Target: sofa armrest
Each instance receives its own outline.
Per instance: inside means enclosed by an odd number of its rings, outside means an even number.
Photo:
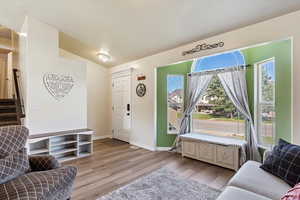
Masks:
[[[54,200],[52,199],[61,200],[65,200],[70,198],[74,181],[76,177],[77,171],[76,167],[69,166],[66,166],[47,171],[41,171],[32,173],[28,173],[22,176],[20,176],[12,180],[0,185],[0,199],[3,200],[39,200]]]
[[[55,169],[60,167],[60,165],[58,161],[52,156],[44,155],[36,155],[32,156],[29,156],[29,160],[31,169],[33,171],[43,171]]]

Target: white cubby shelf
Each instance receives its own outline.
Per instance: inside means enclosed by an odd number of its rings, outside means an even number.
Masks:
[[[79,129],[75,130],[65,131],[60,132],[32,135],[29,136],[28,145],[28,151],[29,155],[51,155],[55,157],[59,162],[63,162],[84,157],[92,155],[93,151],[93,137],[94,131],[90,129]]]

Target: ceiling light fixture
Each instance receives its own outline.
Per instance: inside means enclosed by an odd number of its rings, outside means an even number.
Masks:
[[[102,52],[97,53],[98,58],[103,62],[107,62],[111,60],[112,59],[110,55],[106,52],[100,51]]]
[[[27,33],[19,32],[18,34],[22,37],[27,37]]]

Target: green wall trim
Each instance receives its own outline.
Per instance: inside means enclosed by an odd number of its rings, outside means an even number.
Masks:
[[[279,138],[282,138],[290,142],[292,134],[292,81],[292,43],[290,39],[271,43],[266,45],[255,47],[242,50],[245,58],[246,64],[255,65],[254,64],[271,58],[275,58],[275,75],[276,79],[275,88],[275,97],[276,117],[276,121],[275,126],[276,134],[275,141],[278,141]],[[254,110],[254,65],[247,72],[247,78],[248,90],[249,102],[252,114]]]
[[[187,62],[181,63],[158,68],[157,71],[157,146],[160,147],[170,147],[173,143],[176,136],[176,135],[167,133],[167,75],[169,74],[173,74],[184,75],[185,88],[186,90],[187,84],[187,74],[190,72],[192,64],[192,60]]]

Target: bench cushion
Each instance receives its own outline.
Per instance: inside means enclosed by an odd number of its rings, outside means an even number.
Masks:
[[[286,183],[282,180],[275,176],[265,171],[260,168],[261,163],[260,163],[253,161],[247,161],[229,182],[228,185],[231,186],[238,187],[242,189],[250,191],[269,198],[272,199],[279,199],[284,196],[284,195],[291,187]]]

